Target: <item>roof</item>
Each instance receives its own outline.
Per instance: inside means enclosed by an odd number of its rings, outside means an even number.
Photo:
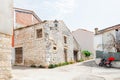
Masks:
[[[22,27],[14,29],[14,31],[23,29],[34,26],[42,23],[36,23],[34,24],[33,24]]]
[[[19,30],[30,27],[41,24],[49,21],[47,20],[43,20],[45,21],[41,21],[41,23],[37,23],[29,25],[22,27],[14,29],[15,31],[18,30]],[[51,21],[53,22],[53,20],[48,20]]]
[[[120,24],[119,24],[112,26],[98,31],[96,35],[105,33],[106,32],[113,30],[118,29],[120,28]]]
[[[95,33],[94,32],[84,29],[79,29],[81,28],[78,29],[74,31],[72,31],[72,33],[80,30],[91,33]]]
[[[20,12],[24,13],[31,14],[40,22],[42,21],[36,14],[34,11],[25,9],[18,8],[14,8],[14,9],[16,12]]]

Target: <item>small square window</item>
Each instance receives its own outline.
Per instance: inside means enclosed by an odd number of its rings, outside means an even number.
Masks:
[[[118,29],[114,29],[117,31],[118,31]]]
[[[52,48],[55,50],[58,48],[54,47]]]
[[[50,30],[53,30],[53,27],[50,27]]]
[[[54,24],[56,28],[57,26],[58,28],[58,24]]]

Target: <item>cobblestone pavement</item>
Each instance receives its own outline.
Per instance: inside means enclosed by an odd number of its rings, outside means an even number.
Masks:
[[[70,65],[65,66],[52,69],[48,69],[32,68],[18,67],[14,67],[13,70],[13,79],[11,80],[120,80],[120,69],[110,68],[106,68],[97,66],[94,62],[95,61],[91,60],[89,61],[83,62]]]

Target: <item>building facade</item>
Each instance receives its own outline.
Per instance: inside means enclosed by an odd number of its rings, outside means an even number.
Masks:
[[[0,33],[0,80],[10,80],[11,76],[11,35],[10,35],[4,33]]]
[[[111,56],[115,56],[116,60],[120,60],[119,56],[120,58],[120,56],[116,54],[113,53],[119,53],[120,51],[120,25],[119,24],[111,27],[109,27],[107,28],[102,30],[98,30],[98,28],[95,28],[95,43],[94,44],[96,52],[96,57],[98,57],[102,56],[102,57],[104,56],[100,55],[100,52],[104,53],[102,54],[106,53],[107,54],[108,53],[110,55],[109,53],[111,53]]]
[[[0,3],[3,5],[0,5],[0,80],[10,80],[11,76],[11,39],[13,24],[13,4],[12,0],[0,0]]]
[[[63,21],[59,21],[55,20],[56,21],[44,21],[41,23],[36,24],[28,26],[21,28],[19,28],[15,29],[15,38],[14,36],[15,42],[15,54],[14,63],[17,65],[22,65],[29,66],[34,64],[34,65],[38,66],[42,65],[44,66],[48,66],[50,64],[56,64],[64,62],[68,62],[75,61],[80,59],[80,49],[78,45],[76,43],[75,45],[73,44],[77,42],[75,42],[73,37],[71,33],[64,23]]]
[[[41,21],[41,20],[36,14],[34,11],[24,9],[18,8],[14,8],[14,27],[15,29],[18,28],[30,25],[38,23],[42,22]]]
[[[86,50],[91,51],[89,52],[94,53],[95,52],[94,47],[94,33],[90,31],[88,31],[84,29],[79,29],[72,32],[72,33],[74,37],[77,41],[80,46],[81,50],[81,51]]]

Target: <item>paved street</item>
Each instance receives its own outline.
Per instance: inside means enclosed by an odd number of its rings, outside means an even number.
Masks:
[[[108,68],[99,67],[95,64],[93,60],[92,61],[88,61],[74,64],[65,66],[52,69],[48,69],[32,68],[16,67],[14,67],[13,72],[13,79],[11,80],[120,80],[120,69]]]

